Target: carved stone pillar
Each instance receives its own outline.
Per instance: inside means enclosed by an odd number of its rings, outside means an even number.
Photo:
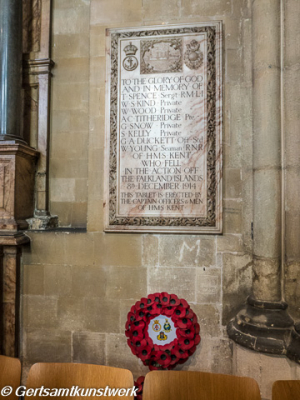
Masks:
[[[0,247],[1,259],[0,280],[1,284],[0,301],[1,310],[0,319],[0,351],[7,356],[18,356],[19,308],[19,271],[21,251],[19,246],[29,241],[28,237],[18,230],[29,227],[25,220],[33,215],[34,205],[33,199],[34,195],[34,186],[35,166],[38,153],[32,148],[28,146],[22,136],[21,123],[21,113],[22,61],[22,4],[20,0],[0,0],[0,83],[0,124],[1,128],[0,137]]]
[[[24,22],[23,20],[24,31],[24,52],[24,67],[23,82],[25,97],[29,101],[25,102],[25,118],[24,125],[25,137],[28,138],[28,143],[39,151],[39,158],[36,171],[35,200],[35,204],[34,217],[27,220],[31,229],[44,229],[56,227],[58,224],[58,217],[50,214],[49,207],[49,129],[50,103],[51,71],[54,63],[50,58],[51,14],[51,0],[23,0],[24,12]],[[34,112],[32,108],[33,98],[35,98],[36,108]],[[30,121],[30,116],[35,113],[35,121]],[[31,31],[31,38],[26,37],[28,31]]]
[[[283,263],[284,259],[283,230],[284,217],[282,204],[282,154],[281,97],[282,93],[281,76],[282,71],[281,58],[281,0],[261,0],[253,2],[253,30],[252,34],[253,50],[253,125],[254,132],[253,143],[254,156],[253,165],[254,184],[253,259],[253,279],[252,294],[247,300],[247,304],[228,325],[228,336],[238,343],[255,351],[277,354],[286,354],[294,322],[287,312],[287,304],[284,300],[283,284],[284,280]]]
[[[24,235],[20,235],[13,243],[8,241],[9,245],[5,245],[6,241],[0,238],[1,250],[0,280],[1,294],[0,305],[1,311],[0,315],[1,317],[0,324],[1,328],[0,345],[0,353],[9,356],[14,357],[18,356],[19,350],[19,329],[20,287],[20,264],[21,250],[18,245],[28,242],[30,240]]]

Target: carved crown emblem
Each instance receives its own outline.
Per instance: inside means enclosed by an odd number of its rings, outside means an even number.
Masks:
[[[126,56],[136,55],[134,54],[137,52],[138,48],[130,42],[131,43],[124,48],[124,52],[126,53]]]
[[[199,41],[198,43],[196,40],[192,40],[189,45],[186,46],[192,51],[198,51],[200,47]]]

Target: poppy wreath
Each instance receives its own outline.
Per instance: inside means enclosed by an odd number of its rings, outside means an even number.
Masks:
[[[184,363],[195,351],[200,341],[200,327],[197,321],[197,317],[188,304],[185,299],[180,299],[174,294],[170,294],[164,292],[151,294],[137,302],[132,306],[130,311],[127,316],[126,328],[125,333],[128,339],[127,342],[133,354],[142,360],[143,364],[151,370],[169,370],[174,368],[178,364]],[[169,334],[172,330],[172,336]]]
[[[142,376],[138,378],[137,381],[134,382],[134,386],[138,389],[137,391],[137,395],[133,398],[136,400],[142,400],[143,387],[145,378],[146,377]]]

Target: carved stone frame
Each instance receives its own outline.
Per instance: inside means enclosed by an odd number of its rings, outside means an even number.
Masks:
[[[222,233],[222,59],[221,55],[222,45],[222,23],[218,21],[189,25],[171,25],[167,27],[162,26],[138,28],[114,29],[107,30],[107,54],[109,54],[107,61],[106,115],[106,162],[104,211],[105,215],[105,231],[126,232],[173,232],[196,233]],[[168,35],[189,34],[192,33],[207,33],[207,55],[208,59],[207,88],[207,192],[207,218],[167,217],[120,217],[116,215],[117,205],[117,153],[118,88],[118,71],[119,65],[118,40],[122,38],[138,37],[143,38],[156,37],[160,35]]]

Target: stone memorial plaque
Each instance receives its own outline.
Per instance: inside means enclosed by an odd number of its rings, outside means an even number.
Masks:
[[[210,22],[193,25],[177,25],[107,30],[106,140],[105,165],[105,231],[215,233],[222,233],[221,175],[222,100],[221,35],[221,22]]]

